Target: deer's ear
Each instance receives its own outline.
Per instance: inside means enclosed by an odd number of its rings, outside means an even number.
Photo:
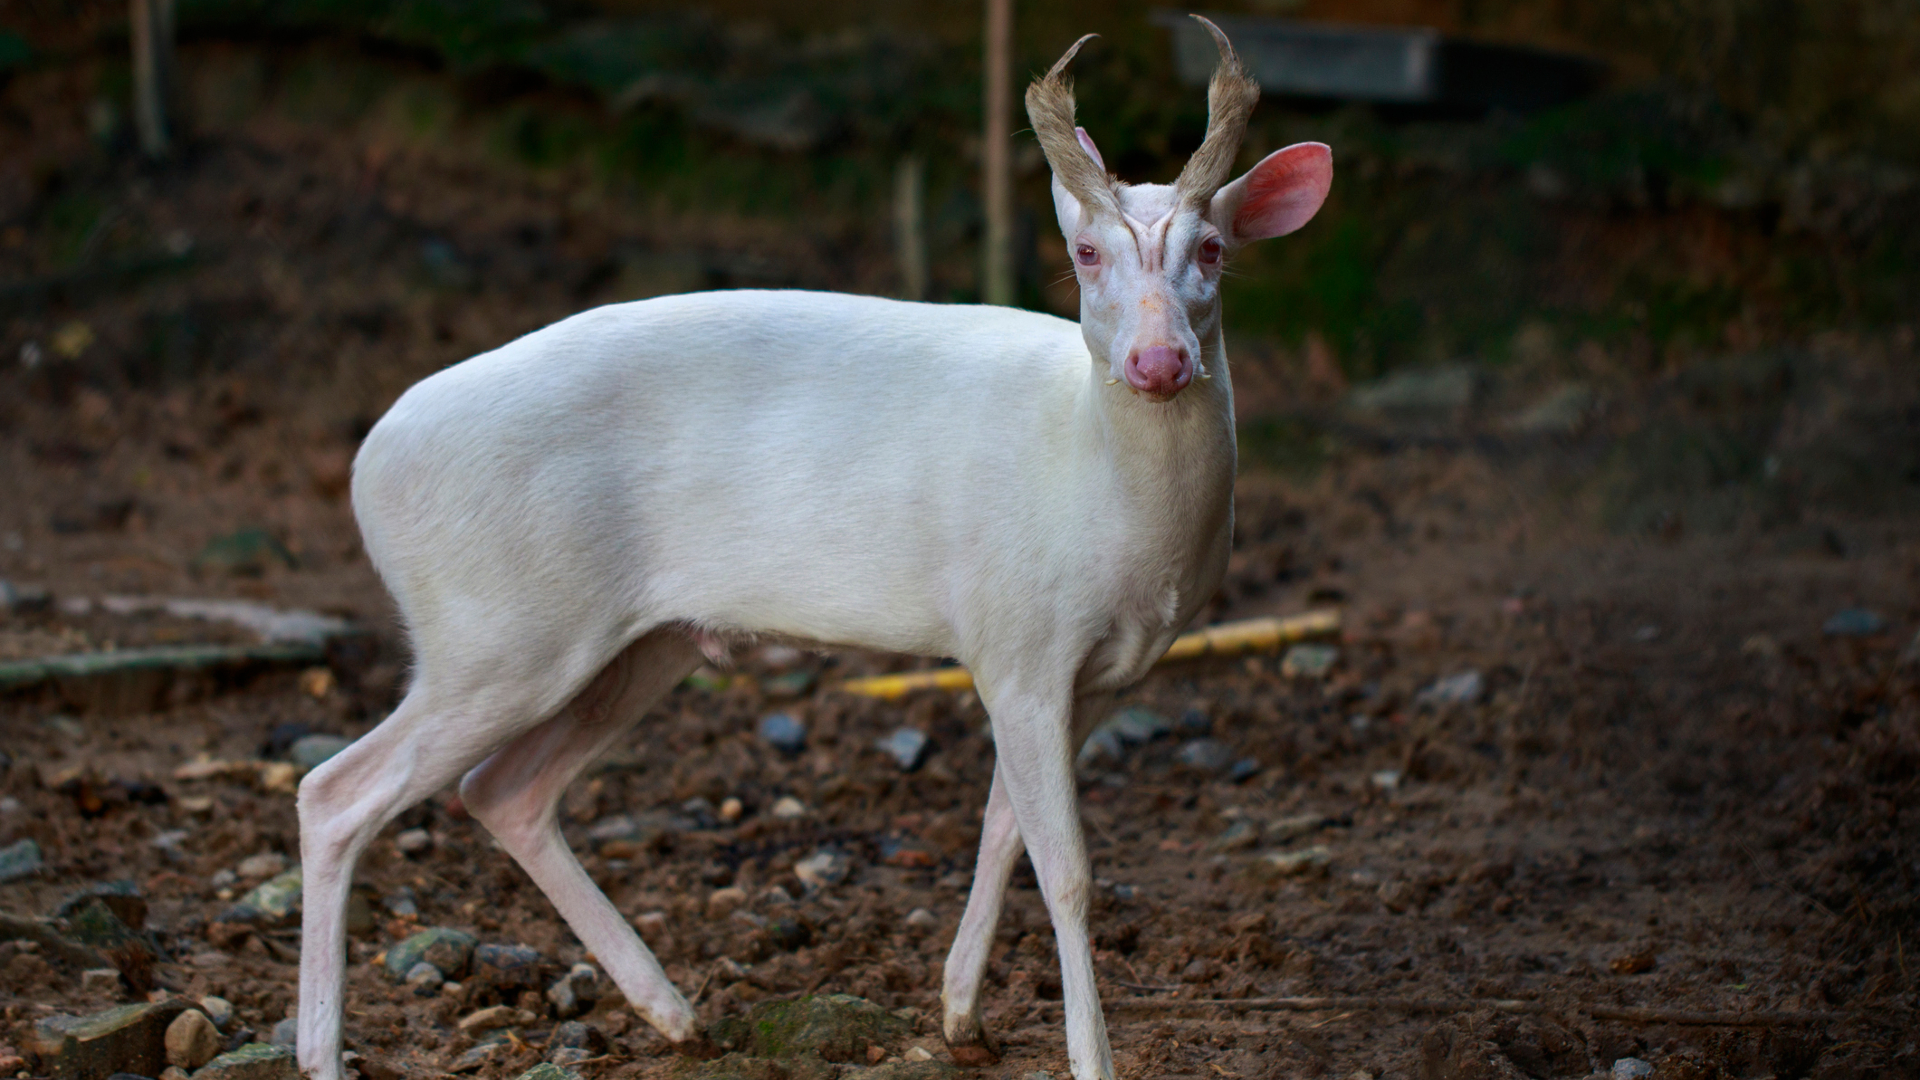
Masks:
[[[1056,216],[1063,235],[1071,240],[1085,224],[1082,205],[1055,176],[1050,187],[1056,210]],[[1099,169],[1104,170],[1103,160],[1093,140],[1084,128],[1076,127],[1075,134],[1078,142]]]
[[[1232,245],[1285,235],[1308,223],[1322,205],[1330,189],[1332,178],[1331,148],[1321,143],[1301,143],[1273,152],[1240,177],[1218,190],[1211,203],[1210,219]]]

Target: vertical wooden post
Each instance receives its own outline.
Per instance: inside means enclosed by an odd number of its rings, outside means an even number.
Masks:
[[[151,159],[165,158],[171,150],[172,138],[168,113],[174,74],[174,0],[130,0],[135,126],[142,151]]]
[[[925,177],[924,159],[917,154],[909,154],[901,159],[896,169],[894,191],[894,234],[896,255],[901,275],[902,296],[910,301],[926,300],[929,274],[924,225]]]
[[[985,200],[985,238],[983,256],[983,301],[989,304],[1011,305],[1016,301],[1012,246],[1010,82],[1012,25],[1012,0],[987,0],[984,81],[983,157]]]

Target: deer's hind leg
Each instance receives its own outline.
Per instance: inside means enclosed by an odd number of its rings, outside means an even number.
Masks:
[[[565,789],[589,763],[630,730],[633,723],[698,664],[701,654],[691,638],[676,629],[659,629],[635,642],[619,655],[561,712],[511,742],[470,771],[460,786],[466,806],[531,877],[638,1012],[672,1042],[703,1044],[692,1009],[666,976],[656,958],[591,879],[567,846],[558,825],[557,804]]]

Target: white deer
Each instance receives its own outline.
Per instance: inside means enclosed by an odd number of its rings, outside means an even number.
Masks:
[[[1058,941],[1069,1053],[1076,1080],[1114,1077],[1086,928],[1091,885],[1071,766],[1098,699],[1139,679],[1214,592],[1229,557],[1236,437],[1218,291],[1225,257],[1243,243],[1292,232],[1315,214],[1331,185],[1331,153],[1316,142],[1281,149],[1225,184],[1258,89],[1211,22],[1221,52],[1205,139],[1174,185],[1125,185],[1107,175],[1061,74],[1085,37],[1027,92],[1027,109],[1052,169],[1055,206],[1081,288],[1081,323],[1005,308],[933,305],[799,291],[735,291],[669,297],[592,309],[436,374],[408,390],[368,435],[355,463],[352,498],[369,557],[398,601],[416,664],[405,699],[381,725],[307,776],[298,791],[305,892],[298,1030],[298,1062],[311,1080],[340,1080],[346,909],[353,864],[376,833],[402,810],[458,778],[465,805],[539,886],[641,1016],[688,1052],[712,1052],[685,998],[565,845],[555,808],[564,787],[714,649],[757,638],[958,658],[971,668],[992,722],[997,758],[971,894],[944,971],[944,1030],[950,1045],[981,1044],[980,992],[1003,892],[1021,848],[1030,854]]]

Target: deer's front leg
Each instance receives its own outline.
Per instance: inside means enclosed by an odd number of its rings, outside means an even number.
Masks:
[[[1095,979],[1087,928],[1091,889],[1091,873],[1079,815],[1073,770],[1073,698],[1069,682],[1054,691],[1035,691],[1012,687],[995,692],[989,704],[996,747],[996,778],[1003,781],[1020,837],[1030,857],[1052,920],[1060,958],[1068,1052],[1075,1080],[1114,1080],[1115,1074]]]

